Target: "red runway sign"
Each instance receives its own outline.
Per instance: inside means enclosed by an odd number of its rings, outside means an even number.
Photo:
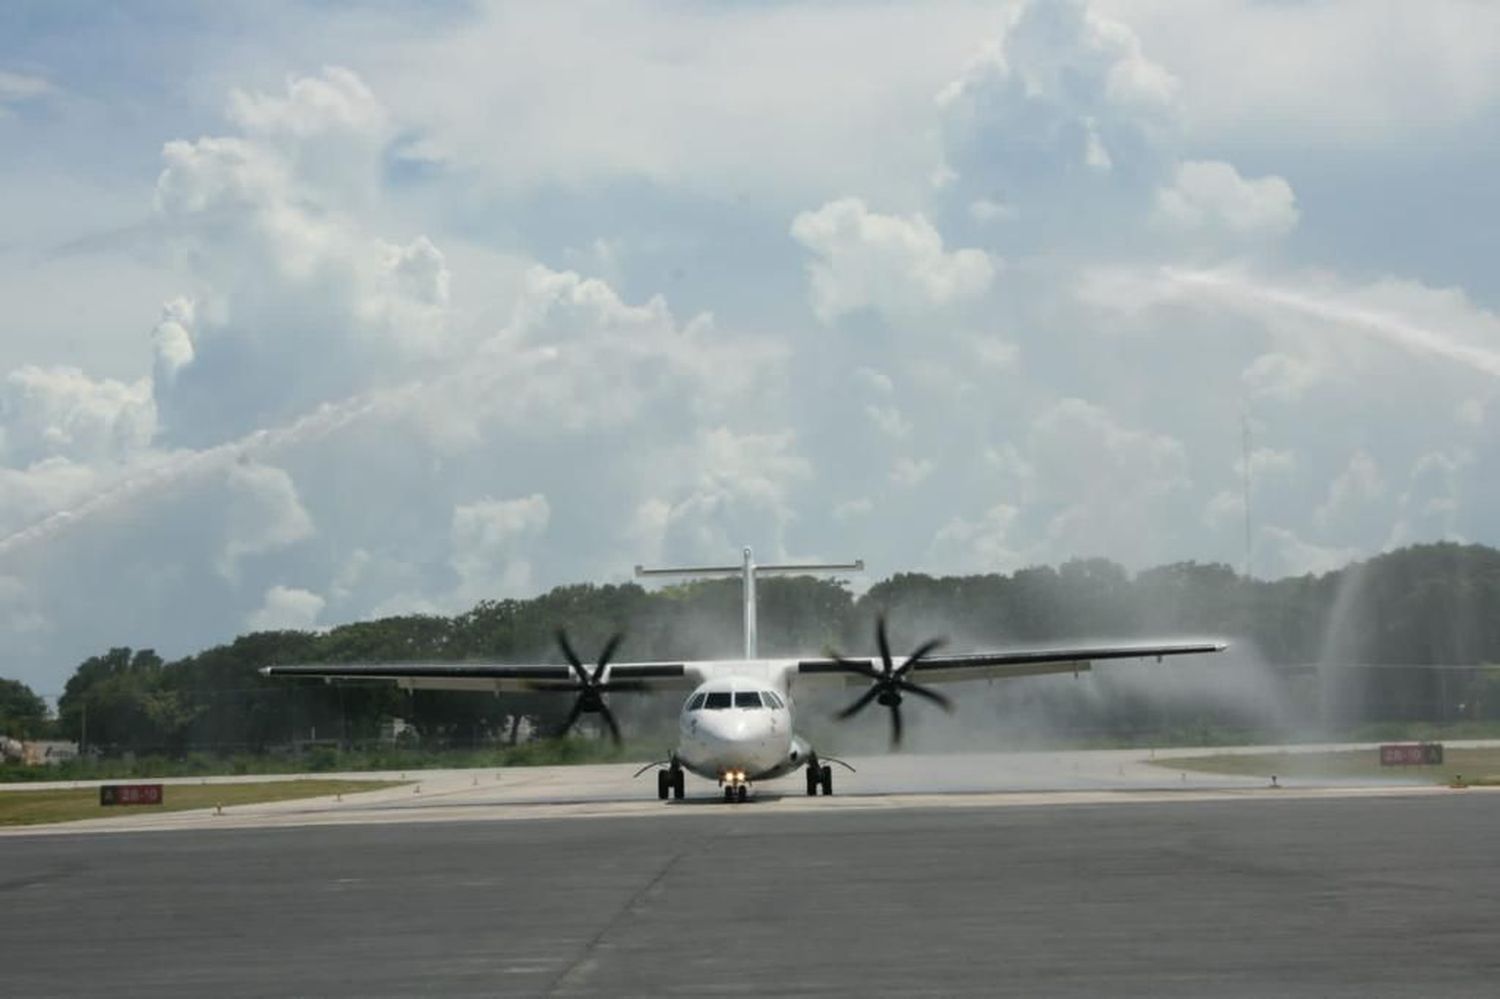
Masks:
[[[1380,761],[1382,766],[1441,765],[1443,761],[1443,745],[1439,743],[1403,743],[1401,744],[1383,744],[1380,748]]]
[[[121,805],[159,805],[163,803],[163,784],[132,784],[130,785],[101,785],[100,790],[100,806]]]

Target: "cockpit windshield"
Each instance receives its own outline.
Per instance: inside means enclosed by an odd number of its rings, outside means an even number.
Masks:
[[[711,692],[707,694],[704,704],[704,709],[726,709],[731,707],[731,693],[727,692]]]
[[[735,693],[734,698],[736,708],[761,708],[763,705],[760,693],[755,691],[741,691]]]

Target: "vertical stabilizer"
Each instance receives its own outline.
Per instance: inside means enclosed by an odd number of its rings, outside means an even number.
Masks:
[[[769,573],[788,575],[833,572],[864,571],[863,559],[848,563],[821,563],[756,565],[751,547],[742,549],[742,565],[648,568],[637,565],[634,572],[637,577],[688,577],[707,578],[739,575],[742,581],[743,618],[745,659],[758,659],[756,580],[759,575]]]

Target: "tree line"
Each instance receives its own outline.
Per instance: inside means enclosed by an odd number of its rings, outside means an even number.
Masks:
[[[948,636],[952,651],[1080,640],[1213,635],[1237,644],[1236,668],[1269,670],[1293,683],[1313,665],[1474,666],[1473,672],[1388,669],[1367,671],[1353,713],[1361,718],[1491,718],[1490,675],[1481,665],[1500,662],[1500,551],[1482,546],[1445,543],[1403,548],[1333,572],[1270,581],[1248,578],[1221,564],[1179,563],[1132,573],[1102,558],[972,576],[894,575],[856,596],[845,579],[768,578],[758,585],[762,655],[871,654],[876,616],[886,615],[898,653],[934,635]],[[423,744],[478,745],[516,738],[521,723],[544,733],[568,710],[568,698],[535,694],[482,695],[396,689],[393,685],[269,680],[256,671],[271,662],[464,661],[562,662],[554,632],[564,626],[586,660],[617,631],[626,634],[618,659],[672,660],[735,656],[741,647],[740,582],[729,578],[649,591],[634,585],[566,585],[534,598],[485,601],[457,616],[409,615],[343,625],[319,632],[261,631],[168,663],[150,649],[113,648],[82,661],[68,680],[54,721],[47,719],[39,698],[15,681],[0,681],[0,733],[77,739],[103,752],[263,751],[301,742],[350,744],[377,740],[387,719],[403,718]],[[1162,724],[1160,710],[1127,701],[1110,709],[1111,726]],[[665,725],[678,704],[645,700],[629,709],[640,726]],[[1500,690],[1496,690],[1492,716],[1500,717]]]

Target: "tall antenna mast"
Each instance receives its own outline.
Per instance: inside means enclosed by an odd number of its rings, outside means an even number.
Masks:
[[[1251,431],[1247,410],[1242,410],[1242,476],[1244,523],[1244,549],[1243,572],[1247,580],[1251,577],[1252,567],[1251,475]]]
[[[692,577],[703,578],[741,576],[743,583],[744,658],[751,660],[758,658],[756,585],[757,576],[767,574],[807,574],[817,572],[833,572],[864,571],[864,563],[862,559],[851,563],[817,563],[756,565],[750,546],[742,549],[741,565],[655,568],[635,567],[635,577]]]

